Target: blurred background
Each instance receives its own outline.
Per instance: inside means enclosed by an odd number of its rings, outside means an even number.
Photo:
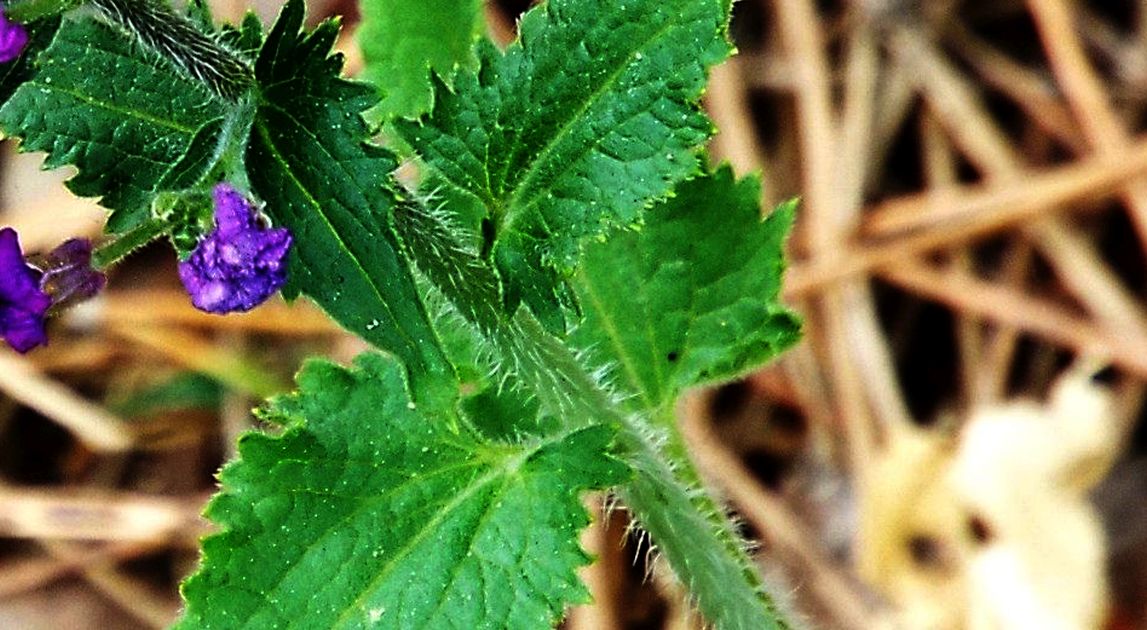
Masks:
[[[710,155],[764,179],[763,207],[798,194],[802,201],[784,299],[806,317],[805,340],[779,362],[739,383],[685,397],[681,423],[708,480],[729,502],[778,596],[800,625],[817,628],[996,629],[1147,629],[1147,432],[1144,397],[1147,374],[1147,118],[1147,2],[1130,0],[853,0],[740,0],[732,28],[740,55],[714,71],[705,104],[719,128]],[[0,629],[164,628],[178,613],[177,582],[196,566],[196,539],[210,530],[199,514],[239,433],[252,427],[249,409],[266,395],[287,390],[301,359],[314,353],[346,361],[364,348],[306,305],[273,302],[249,315],[218,317],[196,313],[180,288],[170,247],[146,249],[115,270],[106,294],[52,322],[50,346],[22,357],[0,347]],[[584,542],[601,560],[584,572],[597,604],[572,611],[565,629],[702,628],[644,538],[629,531],[624,511],[613,511],[586,532]],[[0,224],[17,227],[26,250],[43,251],[74,235],[98,236],[104,213],[61,187],[68,172],[39,173],[40,155],[20,155],[6,142],[0,155]],[[357,15],[353,0],[314,1],[310,17],[345,14],[343,40],[351,73],[360,65],[352,44]],[[487,4],[490,37],[505,44],[526,1]],[[217,17],[233,21],[249,8],[270,21],[280,1],[217,1]]]

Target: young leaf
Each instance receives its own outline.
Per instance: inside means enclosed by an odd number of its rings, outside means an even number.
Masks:
[[[591,349],[595,357],[616,367],[617,384],[636,396],[635,405],[653,411],[673,402],[686,386],[731,379],[768,360],[797,341],[800,329],[799,320],[777,301],[784,267],[783,244],[793,219],[795,202],[783,205],[762,221],[759,214],[759,184],[751,178],[736,182],[732,170],[725,166],[713,174],[680,184],[674,196],[647,211],[647,224],[639,231],[619,232],[604,242],[587,244],[574,285],[586,319],[572,337],[576,346]]]
[[[579,241],[615,226],[639,223],[644,206],[667,195],[675,184],[698,171],[697,149],[711,132],[711,124],[696,104],[705,84],[707,68],[723,59],[731,49],[725,37],[728,3],[715,0],[551,0],[527,13],[520,25],[521,39],[502,55],[487,44],[479,46],[480,70],[460,72],[454,77],[453,92],[439,84],[433,112],[418,123],[398,123],[400,133],[446,181],[484,202],[492,238],[491,254],[507,285],[508,302],[520,297],[552,328],[562,317],[557,309],[562,291],[554,271],[568,273],[576,263]]]
[[[617,484],[626,478],[627,469],[607,453],[614,430],[602,425],[529,446],[496,445],[448,428],[442,418],[427,417],[406,398],[403,371],[391,357],[366,353],[353,371],[319,362],[309,364],[299,376],[299,393],[274,404],[269,413],[288,425],[281,438],[251,433],[240,441],[241,460],[227,467],[222,476],[224,492],[212,502],[207,514],[225,530],[205,541],[203,569],[183,585],[188,608],[179,628],[437,628],[551,628],[567,604],[588,599],[574,571],[589,560],[576,541],[588,518],[579,500],[580,491]]]
[[[366,143],[369,133],[360,113],[378,102],[374,88],[339,78],[343,57],[329,53],[339,28],[335,22],[326,21],[309,34],[301,32],[305,4],[300,0],[290,0],[268,37],[255,66],[261,94],[245,158],[249,179],[276,224],[290,228],[295,238],[289,280],[284,292],[289,298],[301,292],[310,296],[344,327],[399,357],[407,365],[418,397],[453,398],[453,392],[427,392],[422,389],[446,382],[451,369],[440,348],[390,225],[396,198],[391,188],[390,175],[396,164],[388,152]]]
[[[430,81],[430,72],[449,77],[456,64],[465,65],[472,57],[471,49],[483,25],[480,0],[365,0],[359,4],[363,20],[356,34],[366,64],[361,77],[378,85],[384,96],[376,111],[384,119],[419,116],[431,108],[433,94]]]
[[[200,84],[175,74],[147,57],[121,34],[90,18],[64,21],[48,49],[39,56],[39,73],[19,87],[0,111],[0,125],[6,133],[24,138],[21,151],[47,151],[46,166],[52,168],[73,164],[80,171],[67,184],[79,196],[102,196],[101,204],[113,211],[107,223],[108,232],[121,232],[149,218],[150,202],[168,169],[184,155],[200,127],[224,114],[222,105]]]

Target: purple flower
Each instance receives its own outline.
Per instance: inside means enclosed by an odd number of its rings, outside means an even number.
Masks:
[[[50,312],[92,297],[106,285],[106,276],[91,267],[92,244],[86,239],[71,239],[45,255],[24,257],[16,233],[12,228],[5,228],[0,231],[0,334],[14,350],[24,353],[37,346],[47,344],[45,321]]]
[[[52,297],[53,311],[91,298],[106,286],[106,275],[91,267],[92,245],[88,239],[69,239],[43,257],[30,257],[29,261],[41,269],[43,274],[40,280],[40,287]]]
[[[286,228],[268,228],[261,224],[256,208],[240,193],[227,183],[216,185],[213,192],[215,228],[202,239],[187,259],[179,263],[179,275],[195,306],[201,310],[219,314],[249,310],[265,301],[285,283],[287,270],[286,259],[293,238]]]
[[[5,228],[0,230],[0,334],[11,347],[19,352],[24,353],[39,345],[47,345],[45,322],[47,312],[52,303],[52,298],[40,288],[41,272],[26,264],[15,229]]]
[[[19,57],[28,42],[28,34],[23,25],[9,20],[0,8],[0,63],[7,63]]]

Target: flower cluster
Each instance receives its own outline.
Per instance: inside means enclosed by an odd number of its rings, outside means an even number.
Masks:
[[[213,190],[215,228],[201,238],[187,259],[179,263],[179,275],[195,307],[216,314],[250,310],[263,302],[281,288],[287,278],[287,259],[293,238],[287,229],[266,227],[253,203],[228,184],[219,184]],[[71,239],[43,256],[24,256],[16,231],[5,227],[0,232],[0,336],[14,349],[22,353],[47,343],[46,319],[52,312],[90,298],[103,289],[106,283],[106,276],[92,267],[92,244],[87,239]]]
[[[286,228],[268,228],[262,223],[254,205],[230,185],[224,183],[216,186],[213,192],[215,228],[202,239],[187,259],[179,263],[179,275],[195,306],[201,310],[217,314],[247,311],[262,303],[285,283],[287,274],[287,256],[293,239]]]
[[[104,274],[91,268],[92,244],[85,239],[71,239],[44,256],[25,259],[16,232],[10,228],[0,229],[0,336],[14,349],[22,353],[47,343],[46,318],[52,308],[60,308],[94,296],[107,283]]]

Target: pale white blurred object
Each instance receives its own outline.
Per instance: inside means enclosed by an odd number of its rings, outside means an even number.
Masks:
[[[0,185],[0,197],[4,205],[0,214],[0,225],[14,227],[19,234],[22,248],[27,252],[41,252],[50,250],[69,238],[82,237],[95,238],[101,233],[108,213],[91,198],[79,198],[64,187],[64,181],[75,174],[75,169],[70,167],[46,171],[42,170],[44,153],[16,153],[14,143],[6,143],[5,172]]]
[[[974,411],[957,435],[908,427],[891,432],[861,499],[861,524],[857,558],[861,576],[886,594],[899,609],[905,627],[941,630],[1086,630],[1103,627],[1108,605],[1103,528],[1086,492],[1102,478],[1116,457],[1120,438],[1109,390],[1091,381],[1094,370],[1081,368],[1070,371],[1057,383],[1047,403],[1015,401]]]
[[[1100,628],[1106,615],[1108,594],[1104,566],[1105,550],[1102,525],[1086,494],[1110,467],[1117,448],[1118,432],[1111,416],[1111,400],[1106,390],[1092,383],[1088,372],[1073,371],[1057,383],[1046,407],[1025,401],[983,410],[969,419],[948,476],[952,486],[969,510],[992,525],[993,537],[969,558],[970,608],[976,615],[968,627],[976,629],[1049,629]]]

